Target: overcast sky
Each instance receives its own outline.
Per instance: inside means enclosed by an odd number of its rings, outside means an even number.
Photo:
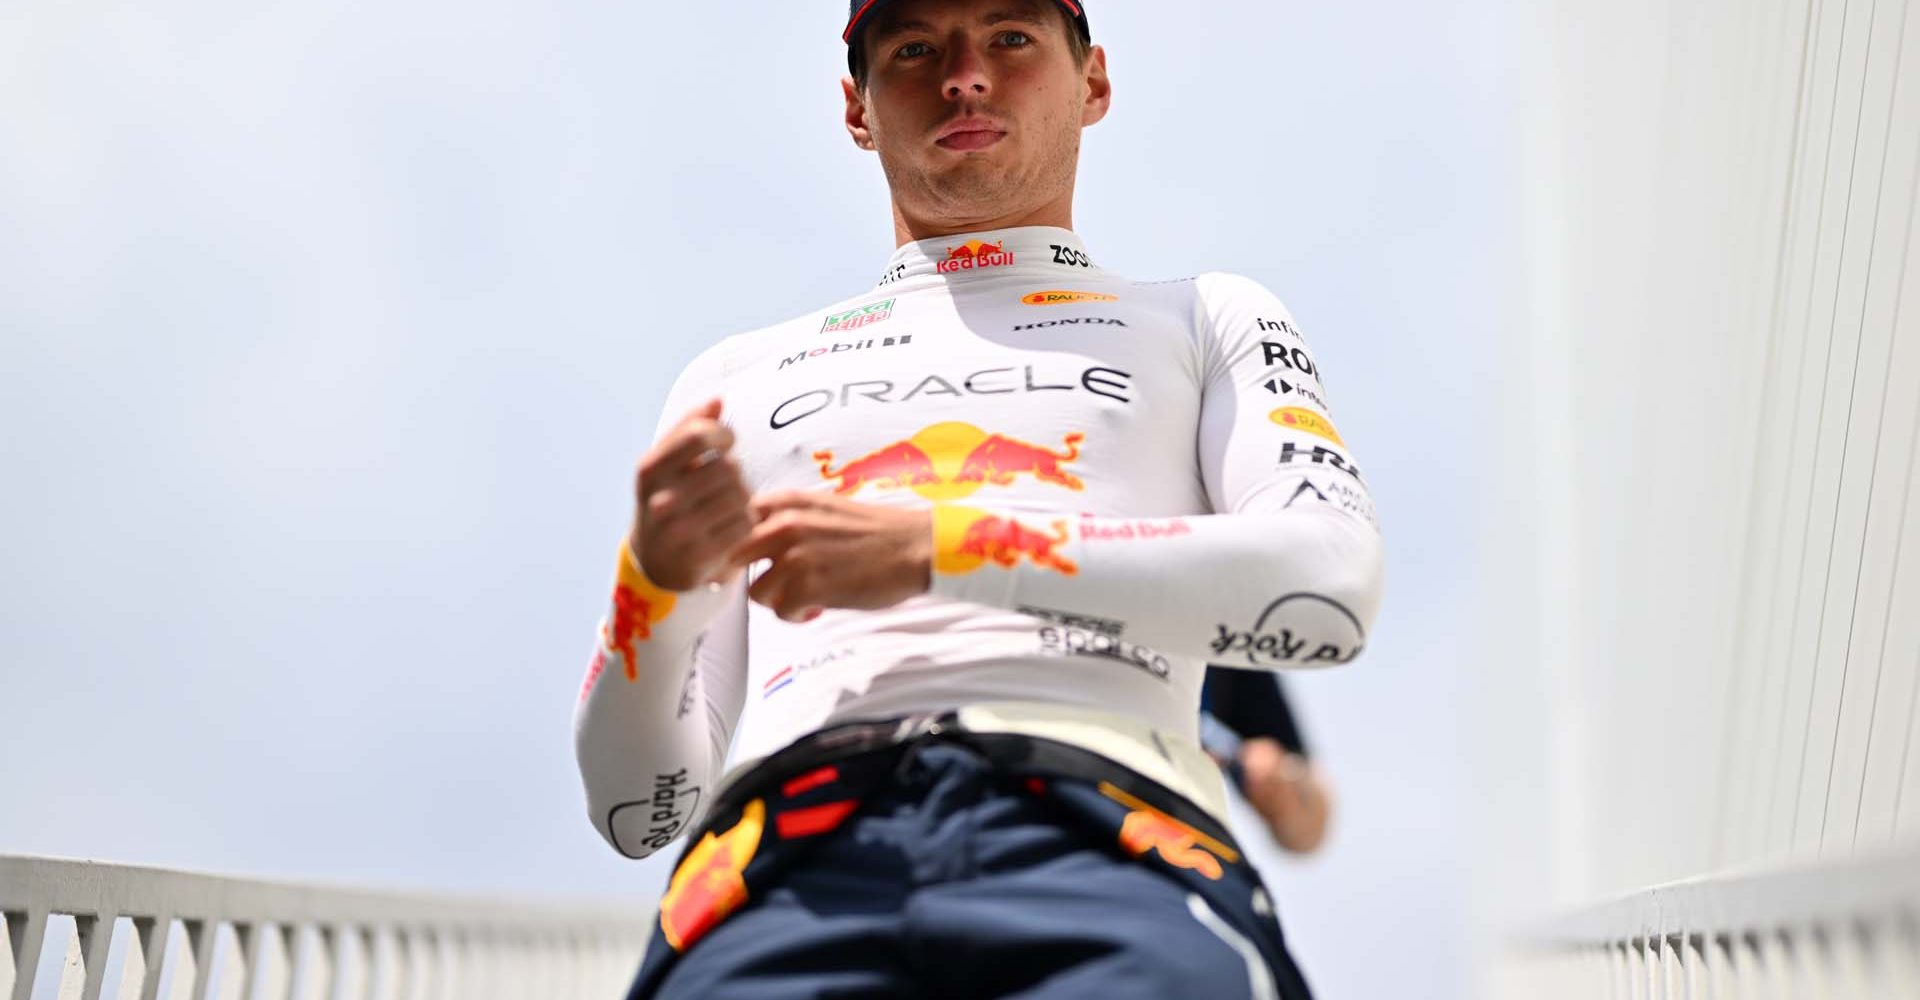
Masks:
[[[29,0],[0,8],[0,650],[0,850],[416,887],[655,897],[665,865],[619,860],[587,824],[571,752],[570,715],[628,512],[630,475],[673,376],[703,345],[864,290],[892,248],[881,173],[839,127],[842,4],[829,0],[731,5],[476,0],[114,3]],[[1503,249],[1511,61],[1497,0],[1150,3],[1096,0],[1089,12],[1117,84],[1112,115],[1086,135],[1076,226],[1104,267],[1140,279],[1234,269],[1285,298],[1315,347],[1342,431],[1369,475],[1389,537],[1389,596],[1365,658],[1293,683],[1306,727],[1340,788],[1332,846],[1306,865],[1264,856],[1288,934],[1324,997],[1464,996],[1468,774],[1459,712],[1474,548],[1474,440],[1500,409],[1487,390]]]

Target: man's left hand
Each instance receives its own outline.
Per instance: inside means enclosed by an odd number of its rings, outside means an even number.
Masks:
[[[729,554],[729,563],[743,567],[759,559],[770,559],[773,565],[750,586],[748,596],[790,622],[810,621],[827,608],[879,610],[929,591],[933,550],[931,512],[866,504],[819,492],[796,490],[766,494],[751,503],[757,525]]]

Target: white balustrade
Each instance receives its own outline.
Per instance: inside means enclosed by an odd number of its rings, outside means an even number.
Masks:
[[[1920,997],[1920,846],[1832,862],[1803,864],[1744,874],[1690,879],[1629,894],[1540,922],[1524,932],[1511,949],[1502,979],[1505,997],[1591,998],[1595,1000],[1734,1000],[1751,997],[1802,1000],[1890,1000]]]
[[[64,952],[56,995],[63,1000],[99,1000],[108,981],[118,978],[117,1000],[180,1000],[332,1000],[435,1000],[617,998],[625,993],[650,933],[652,911],[595,904],[386,892],[220,876],[118,864],[0,855],[0,910],[7,934],[0,936],[0,998],[32,1000],[43,957]]]

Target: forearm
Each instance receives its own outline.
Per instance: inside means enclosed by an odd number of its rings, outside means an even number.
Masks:
[[[1241,668],[1274,669],[1338,665],[1358,656],[1380,597],[1382,564],[1378,533],[1363,521],[1318,506],[1305,509],[1167,518],[1047,517],[955,508],[936,511],[933,594],[1024,612],[1097,631],[1171,655],[1192,657]]]
[[[629,857],[643,857],[666,846],[694,821],[721,766],[732,721],[707,687],[701,655],[710,627],[727,606],[729,595],[703,589],[676,595],[650,585],[623,543],[613,605],[600,630],[600,640],[575,717],[576,753],[593,824],[615,849]]]

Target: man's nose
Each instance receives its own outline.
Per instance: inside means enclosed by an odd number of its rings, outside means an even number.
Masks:
[[[969,44],[952,45],[946,68],[944,92],[949,99],[984,96],[989,92],[990,86],[985,57]]]

